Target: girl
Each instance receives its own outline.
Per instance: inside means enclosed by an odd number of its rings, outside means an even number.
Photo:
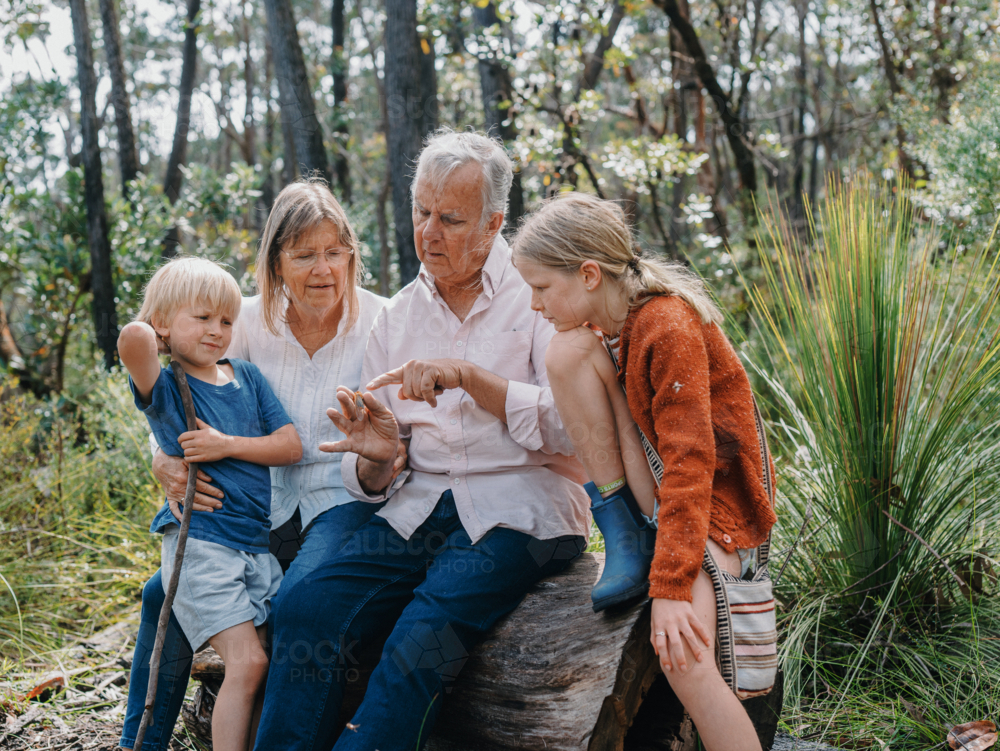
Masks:
[[[709,571],[715,570],[716,583],[753,579],[755,547],[764,550],[775,518],[770,501],[770,462],[765,463],[749,381],[731,345],[719,327],[722,317],[699,279],[682,267],[638,256],[622,210],[614,203],[571,192],[549,202],[525,222],[514,241],[514,262],[532,292],[532,306],[558,329],[547,351],[546,365],[558,412],[592,481],[588,485],[594,517],[606,539],[606,571],[593,593],[595,611],[646,594],[652,597],[651,639],[666,677],[691,716],[707,749],[760,749],[756,733],[736,694],[737,683],[730,650],[722,650],[722,672],[714,659],[717,630],[732,644],[732,624],[724,596],[718,601]],[[753,678],[763,693],[770,684],[759,673],[776,668],[772,603],[753,603],[769,610],[770,626],[748,641],[735,640],[734,654],[740,661],[740,696],[752,695]],[[643,544],[655,526],[655,548]],[[639,432],[649,441],[648,461]]]

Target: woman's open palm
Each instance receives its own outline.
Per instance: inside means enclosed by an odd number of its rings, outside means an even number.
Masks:
[[[341,409],[331,408],[327,409],[327,415],[340,431],[344,433],[345,438],[339,441],[320,444],[319,449],[325,452],[353,452],[373,462],[387,462],[395,459],[399,442],[399,433],[398,426],[392,412],[368,391],[363,396],[364,409],[359,410],[352,390],[342,386],[337,389],[337,398]]]

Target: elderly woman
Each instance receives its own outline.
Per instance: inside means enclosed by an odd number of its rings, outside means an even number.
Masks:
[[[276,199],[263,233],[256,261],[256,279],[260,295],[244,299],[228,354],[257,364],[294,423],[305,451],[299,464],[272,469],[271,549],[286,570],[283,586],[296,584],[334,554],[378,507],[352,499],[341,480],[341,454],[319,452],[318,444],[343,438],[324,410],[336,401],[337,385],[348,384],[358,389],[369,328],[387,300],[357,287],[361,269],[357,238],[341,206],[323,183],[301,182],[287,186]],[[192,651],[172,615],[162,656],[154,715],[143,744],[144,750],[166,749],[183,699],[190,671]],[[141,620],[131,672],[132,683],[145,686],[164,591],[159,570],[144,587]],[[153,468],[176,515],[185,490],[188,465],[181,459],[156,451]],[[227,500],[204,471],[199,473],[194,509],[205,514],[222,507]],[[131,691],[120,746],[132,748],[143,710],[142,691]],[[397,470],[405,461],[400,455]]]

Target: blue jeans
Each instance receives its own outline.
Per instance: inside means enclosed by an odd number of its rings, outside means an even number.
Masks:
[[[275,612],[271,662],[256,746],[257,751],[330,749],[343,727],[337,722],[348,674],[355,666],[354,652],[363,651],[364,645],[389,633],[379,662],[370,679],[364,701],[351,720],[357,730],[340,734],[333,751],[412,751],[422,745],[471,650],[500,618],[514,609],[534,582],[563,570],[585,547],[584,537],[570,536],[544,541],[511,529],[495,528],[474,545],[460,523],[451,490],[441,495],[431,516],[406,540],[382,518],[374,515],[338,553],[294,586],[283,585]]]
[[[305,532],[292,521],[271,532],[271,550],[278,558],[286,572],[277,596],[272,603],[272,613],[280,600],[282,592],[307,577],[335,554],[372,515],[381,505],[355,501],[335,507],[323,513],[314,520]],[[152,718],[143,743],[143,750],[160,751],[167,749],[173,729],[181,708],[189,679],[193,652],[175,617],[171,614],[165,639],[157,683],[157,692]],[[131,669],[126,713],[120,747],[132,749],[142,716],[149,678],[149,663],[155,639],[158,618],[165,596],[159,569],[143,587],[141,617]]]

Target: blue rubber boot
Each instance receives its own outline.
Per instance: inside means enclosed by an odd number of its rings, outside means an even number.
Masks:
[[[605,566],[601,577],[592,590],[593,611],[597,612],[645,596],[649,588],[648,578],[655,546],[656,529],[644,519],[629,487],[625,485],[613,495],[603,498],[592,481],[583,486],[591,498],[591,513],[605,540]]]

